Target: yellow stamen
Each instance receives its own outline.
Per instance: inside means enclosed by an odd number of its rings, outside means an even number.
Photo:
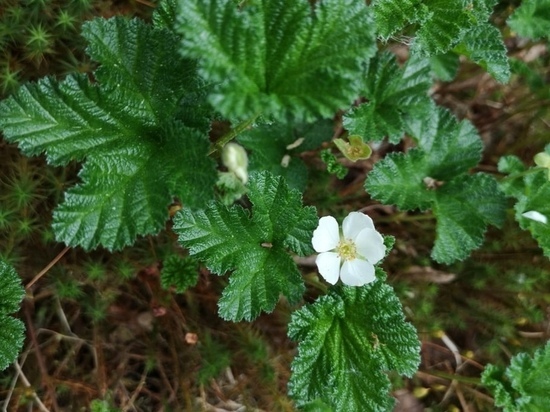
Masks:
[[[340,257],[344,260],[353,260],[357,258],[356,244],[352,240],[348,239],[341,239],[341,240],[337,247],[336,246],[336,251]]]

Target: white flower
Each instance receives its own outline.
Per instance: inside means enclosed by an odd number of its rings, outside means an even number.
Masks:
[[[547,217],[539,212],[537,211],[529,211],[524,213],[523,212],[522,216],[529,219],[545,224],[547,223]]]
[[[234,173],[237,178],[241,180],[243,184],[246,184],[248,180],[248,159],[247,154],[244,148],[236,143],[230,142],[224,146],[222,153],[222,160],[223,164],[227,167],[230,172]]]
[[[386,249],[381,234],[375,230],[372,219],[362,213],[352,211],[344,220],[342,226],[343,235],[340,235],[338,224],[335,218],[331,216],[322,217],[317,228],[314,232],[312,242],[313,247],[319,254],[315,260],[320,273],[327,282],[334,285],[340,277],[343,283],[350,286],[362,286],[375,280],[375,270],[374,265],[384,257]]]

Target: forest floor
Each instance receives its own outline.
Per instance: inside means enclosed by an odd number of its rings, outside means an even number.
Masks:
[[[281,301],[273,313],[262,315],[251,323],[230,323],[220,320],[216,305],[227,278],[214,276],[202,267],[198,285],[182,294],[162,289],[159,278],[164,256],[178,247],[169,226],[160,236],[142,239],[133,247],[114,254],[99,250],[88,254],[54,242],[49,226],[54,206],[61,200],[63,190],[76,180],[77,164],[64,169],[49,167],[42,158],[24,158],[15,147],[0,140],[0,226],[4,220],[2,213],[16,197],[23,199],[12,224],[1,227],[0,252],[19,272],[28,293],[19,315],[28,329],[24,348],[15,365],[0,374],[0,399],[6,411],[46,410],[51,411],[293,411],[295,406],[285,390],[297,344],[287,338],[287,325],[293,308]],[[492,396],[479,385],[479,377],[487,363],[506,365],[512,355],[542,346],[549,337],[550,317],[550,265],[533,239],[513,221],[511,207],[505,229],[488,231],[484,246],[464,261],[450,266],[435,264],[429,257],[436,222],[420,213],[404,213],[372,201],[361,187],[374,161],[396,147],[382,144],[371,159],[351,164],[348,177],[310,185],[303,202],[313,204],[328,190],[338,195],[340,209],[368,211],[382,233],[396,237],[396,245],[384,264],[389,283],[396,289],[408,317],[417,329],[422,342],[422,364],[412,380],[391,376],[399,403],[396,411],[494,411]],[[514,76],[508,85],[498,84],[479,67],[463,61],[455,81],[436,83],[431,93],[437,102],[476,126],[485,144],[484,158],[477,169],[499,176],[495,163],[502,155],[516,154],[528,165],[550,140],[550,57],[545,44],[524,42],[509,34],[506,40],[510,55],[521,59],[543,82],[544,88],[535,90],[527,77]],[[99,2],[96,13],[106,16],[117,14],[150,15],[152,3]],[[309,287],[304,300],[311,303],[318,294],[316,269],[311,258],[298,260]],[[43,75],[55,64],[29,70],[28,79]],[[316,153],[305,153],[303,159],[313,167],[321,167]],[[505,8],[494,18],[497,24],[507,17]],[[406,139],[397,150],[412,144]]]

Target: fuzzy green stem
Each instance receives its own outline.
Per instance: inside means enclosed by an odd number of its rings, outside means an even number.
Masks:
[[[226,144],[236,137],[250,126],[259,117],[261,113],[257,113],[250,118],[240,123],[233,128],[227,133],[220,138],[213,146],[210,150],[208,154],[209,155],[221,150]]]
[[[535,173],[538,173],[542,171],[547,168],[535,166],[519,173],[514,173],[507,176],[502,179],[502,181],[506,181],[513,180],[519,178],[521,178],[527,175]]]

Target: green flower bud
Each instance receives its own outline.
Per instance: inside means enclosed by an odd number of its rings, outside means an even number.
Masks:
[[[534,160],[535,164],[540,167],[545,168],[547,169],[548,177],[549,181],[550,179],[550,154],[546,152],[542,152],[535,155]]]

